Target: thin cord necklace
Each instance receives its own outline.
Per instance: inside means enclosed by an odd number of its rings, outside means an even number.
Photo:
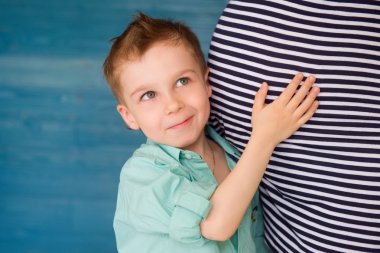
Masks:
[[[212,174],[214,175],[215,171],[215,159],[214,150],[211,145],[209,141],[209,139],[207,139],[207,141],[208,145],[211,150],[213,163],[211,169]]]

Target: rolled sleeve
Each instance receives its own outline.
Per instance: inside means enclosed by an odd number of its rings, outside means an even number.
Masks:
[[[169,232],[171,237],[176,240],[183,242],[188,242],[188,243],[202,240],[200,229],[200,223],[208,214],[212,206],[209,199],[215,190],[217,184],[213,183],[207,183],[191,182],[183,188],[182,192],[179,195],[174,207],[171,219]]]
[[[159,166],[150,159],[143,157],[135,157],[129,160],[123,168],[119,188],[117,210],[116,208],[114,227],[117,234],[124,234],[123,230],[132,228],[137,232],[148,234],[160,234],[165,235],[174,240],[181,242],[198,244],[205,241],[200,232],[200,223],[208,214],[211,208],[210,198],[217,186],[217,182],[202,182],[194,181],[178,172],[178,164],[163,164]]]

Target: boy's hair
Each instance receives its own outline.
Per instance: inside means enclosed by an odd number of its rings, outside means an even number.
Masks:
[[[139,59],[154,43],[166,41],[175,43],[176,44],[184,43],[192,52],[195,58],[199,64],[202,71],[205,72],[207,67],[199,42],[195,34],[185,25],[183,23],[160,19],[155,19],[147,16],[142,13],[138,13],[123,33],[119,36],[111,40],[113,44],[103,66],[104,75],[111,89],[113,94],[118,102],[125,104],[122,93],[122,87],[120,81],[120,72],[118,69],[121,65],[128,61]]]

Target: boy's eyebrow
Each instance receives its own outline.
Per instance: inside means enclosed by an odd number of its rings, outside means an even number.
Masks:
[[[196,73],[196,71],[192,69],[185,69],[187,70],[183,70],[178,73],[178,76],[180,76],[186,73],[191,72]]]
[[[148,88],[148,86],[146,85],[145,85],[138,87],[138,88],[130,93],[130,95],[131,97],[135,95],[137,93],[141,92],[143,90],[147,90]]]

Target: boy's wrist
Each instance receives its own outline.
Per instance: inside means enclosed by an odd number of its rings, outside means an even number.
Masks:
[[[261,136],[252,134],[247,145],[253,146],[256,145],[260,150],[268,152],[273,152],[278,143],[266,137],[265,139],[263,136]]]

